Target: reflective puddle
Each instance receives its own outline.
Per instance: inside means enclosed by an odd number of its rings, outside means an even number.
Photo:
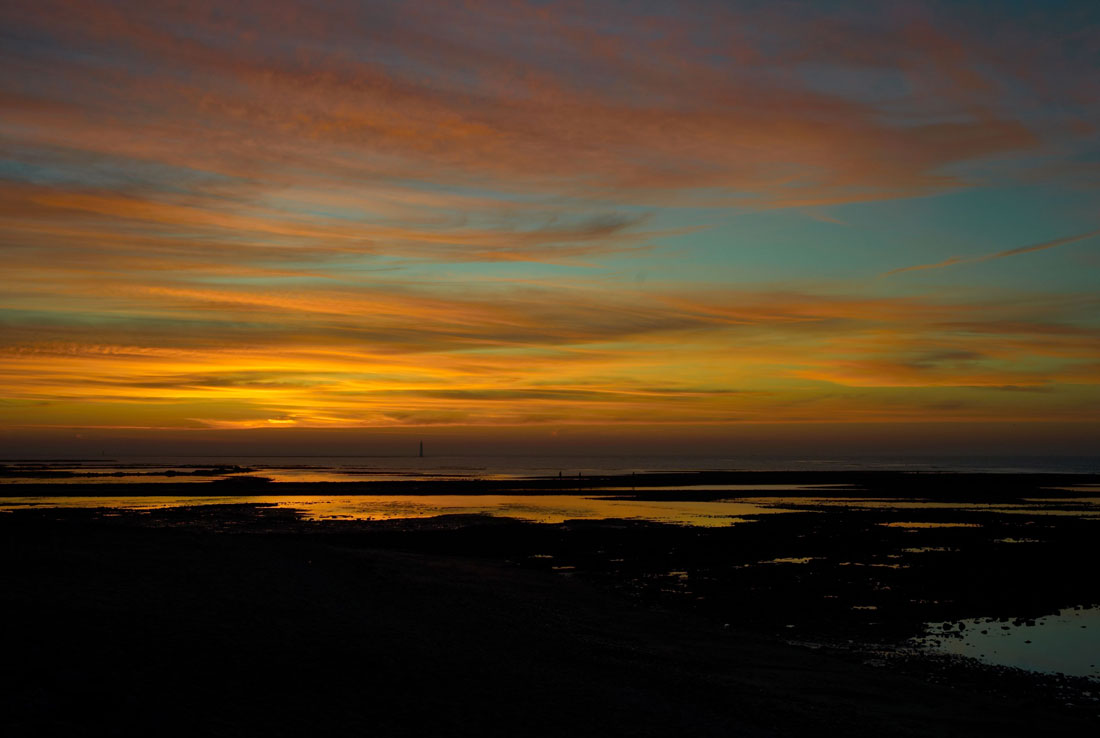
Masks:
[[[557,523],[578,519],[629,519],[709,527],[744,522],[744,516],[786,512],[773,507],[738,501],[642,501],[571,495],[368,495],[331,496],[322,495],[244,496],[166,496],[12,497],[0,498],[0,510],[24,509],[30,507],[76,507],[85,508],[146,509],[219,504],[266,504],[298,510],[309,520],[383,520],[421,518],[459,514],[481,514],[544,523]]]
[[[1061,610],[1060,614],[1029,620],[982,618],[928,624],[926,634],[911,643],[922,650],[973,658],[991,665],[1014,667],[1033,671],[1100,678],[1100,607]]]

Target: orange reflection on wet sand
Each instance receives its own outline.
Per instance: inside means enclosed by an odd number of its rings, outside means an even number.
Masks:
[[[4,499],[0,511],[33,507],[57,507],[147,509],[216,504],[262,504],[299,510],[306,519],[385,520],[419,518],[458,514],[478,514],[512,518],[541,523],[559,523],[567,520],[616,518],[701,526],[722,526],[743,521],[742,516],[785,512],[779,509],[746,502],[708,501],[640,501],[566,495],[361,495],[349,496],[302,495],[294,496],[172,497],[12,497]]]

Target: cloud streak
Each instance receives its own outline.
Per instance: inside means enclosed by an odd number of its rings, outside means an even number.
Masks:
[[[939,34],[905,31],[886,23],[874,30],[906,51],[900,54],[881,42],[854,62],[876,67],[896,64],[933,91],[956,90],[984,103],[970,103],[949,121],[898,120],[898,105],[885,112],[872,102],[805,83],[803,69],[808,63],[836,58],[837,47],[813,41],[816,26],[782,19],[785,34],[809,43],[783,56],[729,30],[737,22],[769,28],[781,21],[766,14],[721,19],[727,23],[653,39],[649,24],[667,21],[659,16],[624,17],[618,28],[577,8],[546,9],[504,2],[493,7],[495,33],[482,29],[482,21],[441,4],[424,14],[387,4],[361,12],[351,4],[322,3],[315,9],[286,1],[216,12],[198,4],[184,16],[170,4],[67,3],[63,12],[47,2],[21,8],[22,25],[34,34],[49,33],[103,63],[93,76],[56,58],[39,64],[37,93],[11,90],[9,117],[36,146],[71,147],[83,153],[179,166],[275,184],[289,167],[300,175],[375,180],[415,176],[454,182],[475,177],[491,185],[545,194],[565,186],[582,197],[616,201],[692,199],[696,191],[726,192],[767,207],[924,195],[966,183],[942,170],[953,163],[1035,149],[1040,141],[1030,127],[1004,113],[971,71],[966,44]],[[532,27],[542,29],[544,43],[517,49],[507,40]],[[832,24],[836,45],[850,47],[859,29]],[[922,54],[938,63],[917,67],[908,59]],[[273,19],[293,17],[294,36]],[[722,16],[724,9],[703,6],[701,13]],[[710,36],[704,44],[687,39],[698,32]]]
[[[934,263],[915,265],[891,270],[880,275],[884,277],[907,272],[937,269],[959,265],[982,263],[1017,255],[1046,250],[1100,236],[1100,229],[1088,232],[1031,245],[1001,251],[971,258],[953,257]]]
[[[1095,65],[1086,45],[1044,43],[1064,30],[1053,20],[933,3],[830,4],[618,3],[292,1],[11,0],[0,5],[0,254],[6,275],[0,293],[0,422],[10,426],[154,428],[385,427],[766,422],[1078,418],[1094,396],[1099,349],[1095,298],[1044,284],[1030,294],[995,289],[902,294],[896,280],[866,280],[864,254],[849,255],[851,274],[830,265],[837,237],[865,238],[877,207],[907,208],[906,202],[1052,172],[1078,185],[1091,170],[1100,98],[1086,85],[1069,86],[1067,71]],[[1094,231],[1031,246],[893,269],[882,276],[989,261],[1070,244],[1099,235]],[[768,268],[790,255],[801,270]]]
[[[119,286],[106,285],[125,317],[140,307],[146,319],[56,311],[29,313],[4,325],[0,377],[8,388],[7,421],[26,416],[32,404],[39,424],[79,423],[85,414],[131,426],[136,414],[157,427],[235,428],[286,425],[309,427],[396,427],[405,425],[590,424],[767,421],[803,422],[816,418],[859,420],[921,417],[933,399],[959,392],[978,398],[954,419],[988,419],[1036,412],[1034,396],[1044,399],[1040,414],[1079,415],[1084,412],[1058,389],[1064,382],[1085,384],[1100,355],[1100,331],[1074,324],[1091,307],[1052,299],[1042,306],[993,301],[976,303],[787,292],[731,292],[720,289],[626,295],[583,289],[497,287],[474,295],[387,285],[373,291],[314,288],[296,295],[167,285],[125,295]],[[1007,388],[1029,388],[1043,392],[993,392]]]

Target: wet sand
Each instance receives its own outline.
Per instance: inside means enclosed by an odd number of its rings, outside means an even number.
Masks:
[[[1022,552],[989,587],[965,587],[969,563],[948,557],[910,581],[884,583],[879,574],[913,570],[788,563],[758,564],[761,558],[783,558],[796,540],[807,557],[863,553],[890,542],[877,537],[915,535],[876,524],[875,514],[767,516],[750,525],[711,530],[610,521],[545,526],[474,517],[383,523],[303,521],[294,511],[255,505],[214,505],[142,512],[31,509],[0,515],[6,581],[2,591],[6,660],[0,727],[6,735],[299,734],[452,735],[1015,735],[1060,734],[1096,729],[1095,708],[1063,699],[1075,682],[920,659],[874,658],[865,650],[820,645],[852,634],[850,618],[832,618],[818,596],[841,592],[845,606],[869,595],[929,585],[947,593],[978,589],[970,604],[946,595],[938,613],[958,618],[1003,590],[1001,605],[1016,607],[1021,592],[1042,605],[1081,595],[1092,586],[1068,575],[1038,589],[1041,571]],[[1096,557],[1085,543],[1096,524],[1091,529],[1047,531],[1050,556]],[[925,614],[901,606],[884,633],[902,632]],[[927,529],[920,536],[978,535],[975,529]],[[942,583],[927,574],[954,570],[957,575]],[[840,570],[875,576],[835,578]],[[999,561],[1000,549],[978,548]],[[810,638],[813,648],[787,643]]]

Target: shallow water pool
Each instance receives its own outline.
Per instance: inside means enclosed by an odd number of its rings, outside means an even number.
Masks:
[[[1057,614],[1031,620],[1012,620],[992,618],[979,618],[947,623],[929,623],[926,634],[912,642],[921,650],[973,658],[987,664],[1012,667],[1046,673],[1056,673],[1100,679],[1100,606],[1064,610]]]

